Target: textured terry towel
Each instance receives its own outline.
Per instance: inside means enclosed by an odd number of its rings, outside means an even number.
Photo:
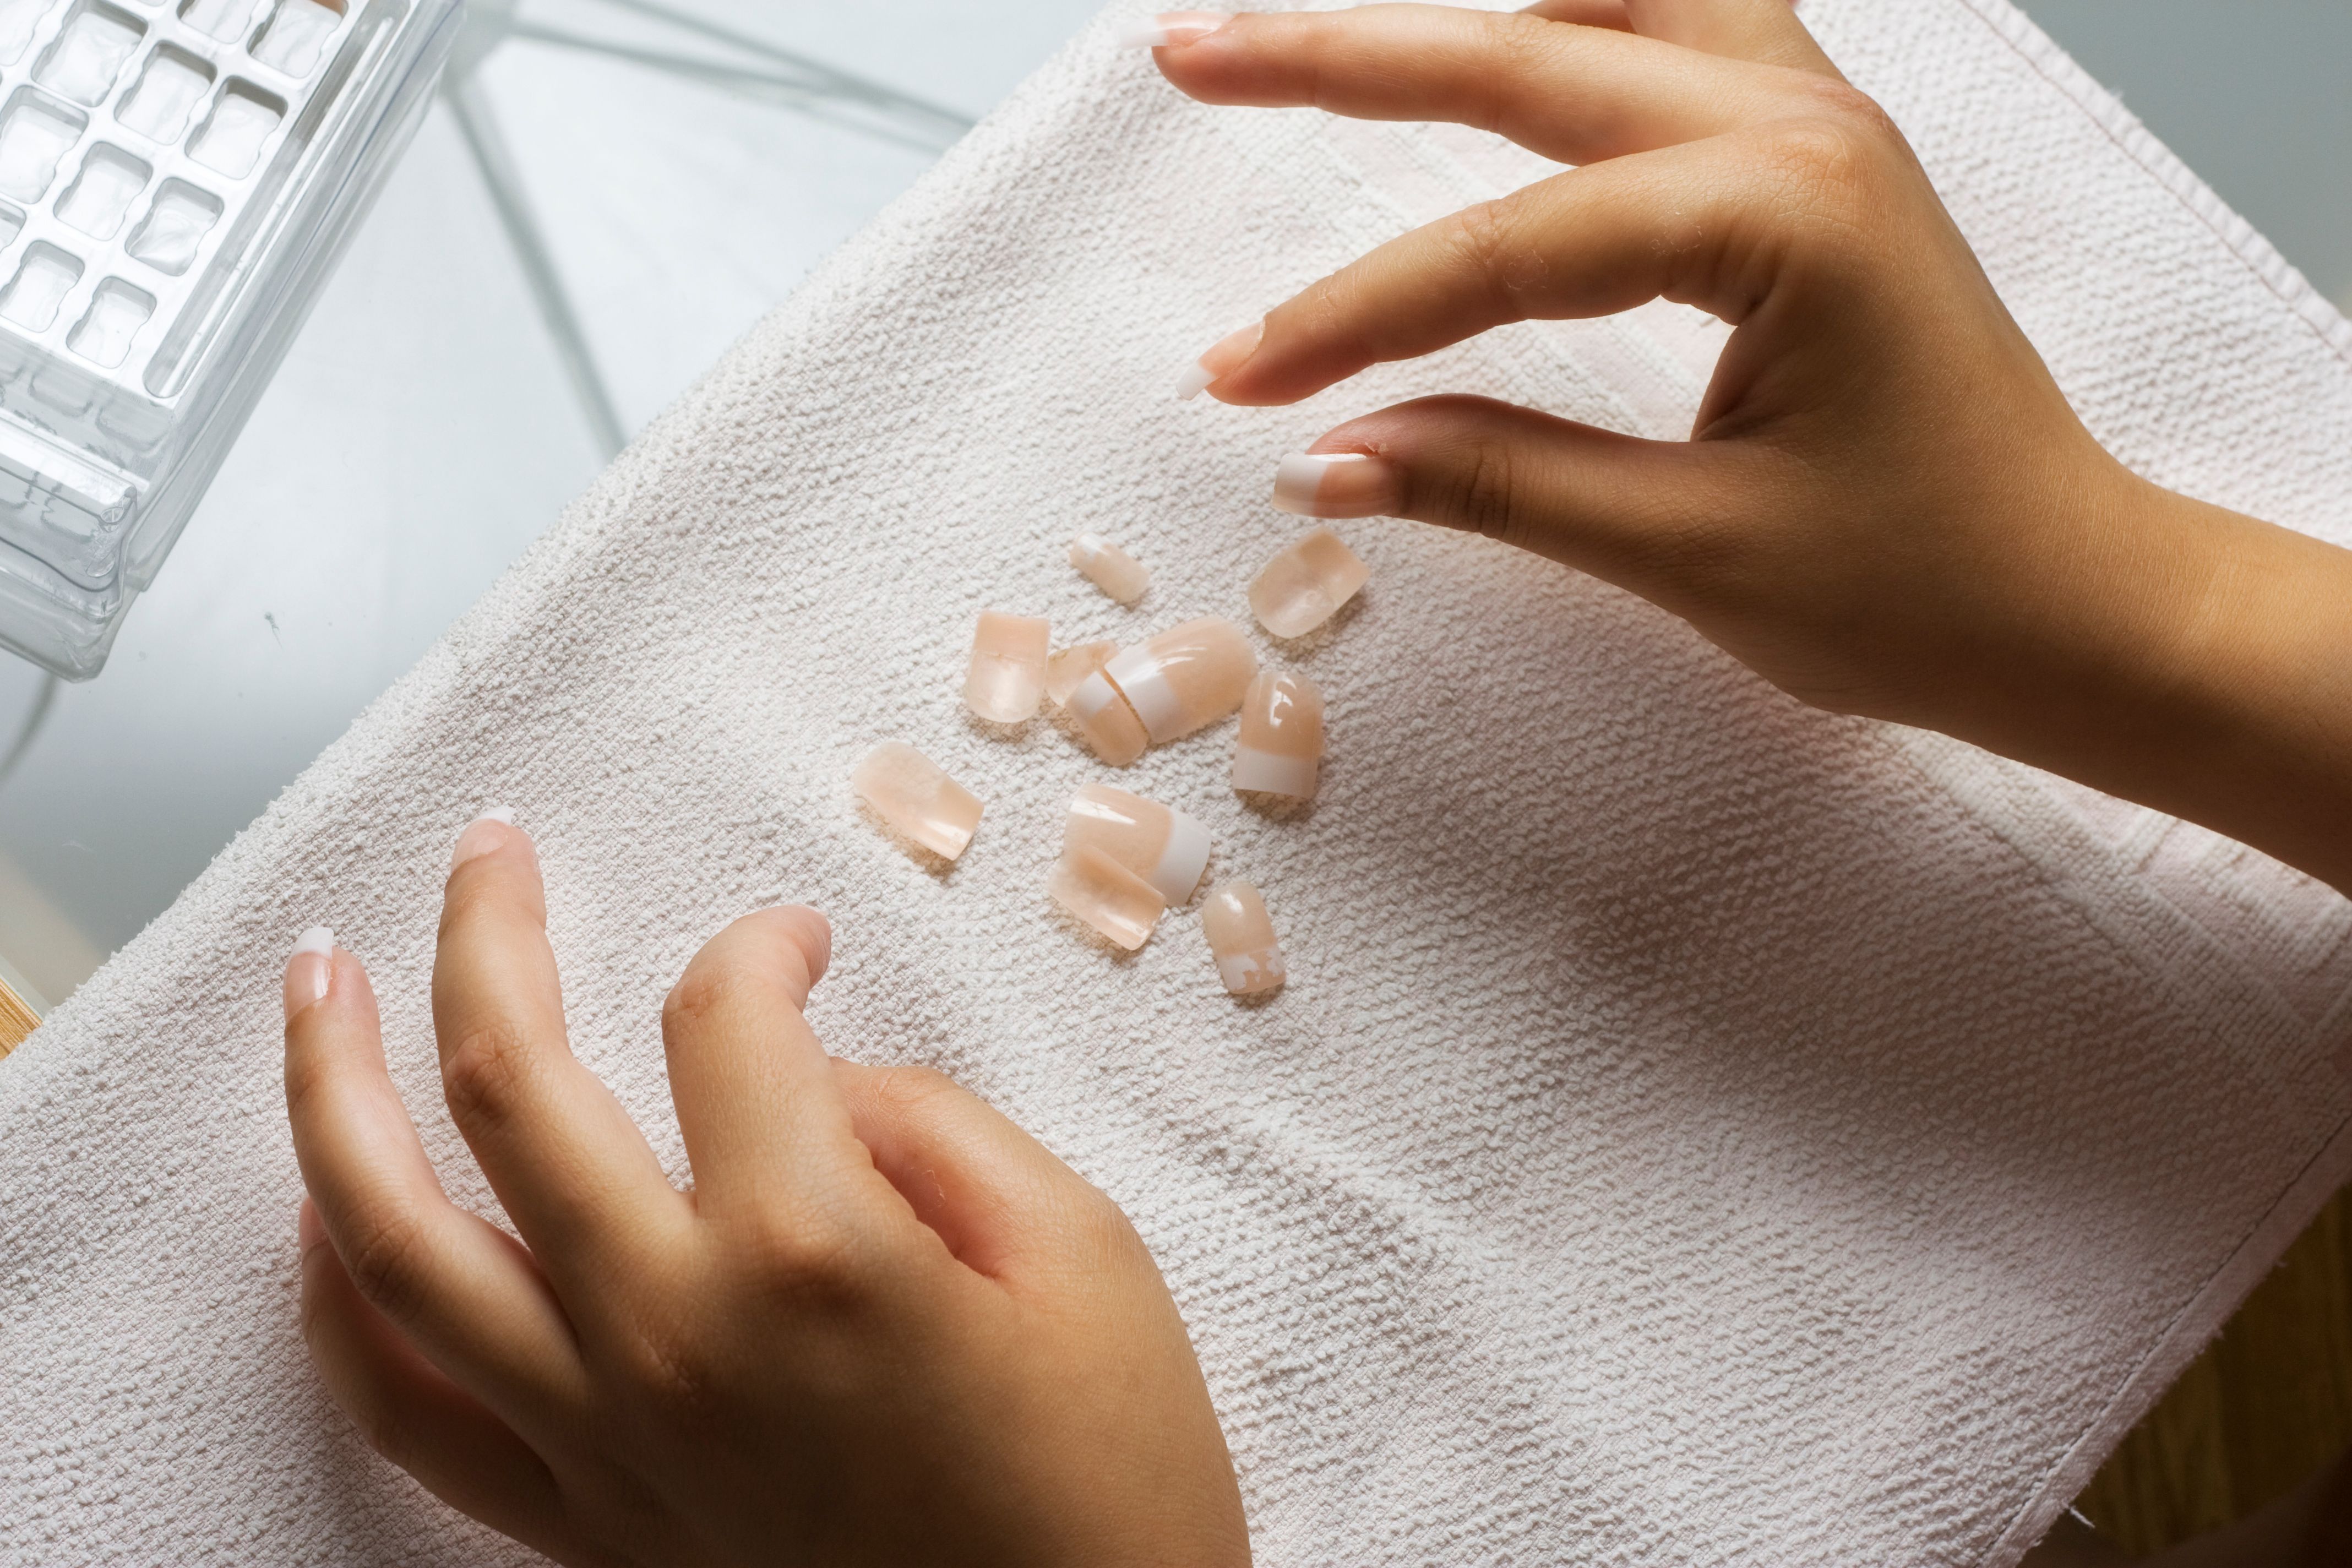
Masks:
[[[1190,106],[1097,27],[1082,37],[661,420],[489,597],[0,1072],[0,1545],[8,1562],[484,1563],[520,1558],[371,1458],[316,1387],[294,1328],[294,1168],[280,1108],[277,973],[301,926],[331,921],[373,969],[401,1087],[458,1192],[487,1201],[439,1107],[425,999],[436,896],[450,837],[481,803],[508,801],[541,839],[577,1044],[679,1167],[655,1025],[663,991],[706,934],[762,900],[805,899],[834,913],[837,960],[813,1012],[836,1049],[947,1068],[1031,1127],[1132,1212],[1181,1298],[1232,1443],[1264,1563],[1910,1564],[2011,1562],[2345,1173],[2352,908],[2253,854],[1937,739],[1804,711],[1639,601],[1486,542],[1389,521],[1346,525],[1374,578],[1336,628],[1272,657],[1327,685],[1334,752],[1313,810],[1257,815],[1225,789],[1228,730],[1153,752],[1123,780],[1202,816],[1222,867],[1266,889],[1295,976],[1270,1005],[1229,1003],[1189,912],[1129,961],[1082,940],[1042,892],[1070,789],[1106,772],[1042,719],[1008,742],[965,720],[956,696],[972,616],[985,606],[1053,616],[1063,637],[1117,637],[1242,605],[1248,575],[1300,526],[1264,503],[1273,460],[1348,413],[1431,388],[1474,388],[1652,435],[1684,431],[1717,335],[1682,312],[1508,331],[1276,412],[1173,404],[1173,372],[1213,337],[1368,246],[1534,169],[1470,133]],[[1912,134],[2000,285],[2102,438],[2154,478],[2343,541],[2352,482],[2352,331],[2000,0],[1817,0],[1807,19]],[[979,839],[952,872],[926,870],[859,815],[846,780],[863,747],[910,739],[989,798]],[[1110,606],[1061,561],[1081,527],[1126,541],[1158,574],[1139,612]]]

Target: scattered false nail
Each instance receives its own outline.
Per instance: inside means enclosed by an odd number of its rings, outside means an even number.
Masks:
[[[1150,586],[1149,572],[1128,552],[1095,533],[1078,535],[1068,548],[1070,563],[1108,597],[1123,605],[1131,605],[1142,596]]]
[[[1320,760],[1325,748],[1324,701],[1318,688],[1307,678],[1265,671],[1254,679],[1244,700],[1231,783],[1235,790],[1312,799],[1317,790]]]
[[[1074,916],[1119,947],[1130,951],[1139,948],[1151,933],[1165,905],[1155,888],[1099,848],[1084,846],[1066,847],[1048,883],[1048,893]]]
[[[911,745],[889,741],[876,746],[856,764],[852,783],[858,795],[889,825],[919,846],[951,861],[969,845],[982,815],[984,804]]]
[[[972,711],[983,719],[1008,723],[1023,721],[1036,713],[1043,694],[1047,658],[1049,623],[1045,619],[991,612],[979,616],[963,697]]]
[[[1065,853],[1083,848],[1098,850],[1151,886],[1164,904],[1172,908],[1189,902],[1205,870],[1211,847],[1208,832],[1193,817],[1155,801],[1108,785],[1091,784],[1080,787],[1072,802],[1066,825]]]
[[[1104,667],[1117,651],[1117,644],[1108,641],[1095,641],[1077,645],[1055,652],[1048,658],[1045,679],[1045,693],[1056,707],[1066,707],[1074,692],[1087,678]]]
[[[1257,668],[1255,653],[1240,629],[1223,618],[1211,616],[1185,622],[1120,653],[1075,690],[1067,707],[1092,747],[1103,760],[1118,766],[1134,761],[1149,744],[1170,742],[1219,721],[1236,710]]]
[[[1231,879],[1213,887],[1202,907],[1202,925],[1224,987],[1235,996],[1269,993],[1284,984],[1286,970],[1275,931],[1262,898],[1250,882]]]
[[[1318,528],[1278,552],[1261,572],[1249,589],[1249,602],[1257,619],[1274,636],[1287,638],[1300,637],[1324,623],[1362,587],[1370,576],[1369,569],[1328,528]]]

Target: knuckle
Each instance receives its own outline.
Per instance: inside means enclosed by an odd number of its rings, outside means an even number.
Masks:
[[[341,1262],[356,1291],[385,1316],[399,1323],[410,1317],[424,1296],[430,1247],[424,1226],[413,1216],[395,1211],[380,1211],[358,1215],[350,1223],[348,1245],[337,1247]]]
[[[763,980],[740,942],[730,942],[723,937],[695,957],[664,1002],[664,1026],[693,1025],[727,1012]]]
[[[963,1092],[952,1079],[935,1069],[920,1066],[892,1066],[880,1068],[872,1079],[871,1093],[879,1109],[888,1112],[917,1113],[935,1109]]]
[[[489,1019],[468,1027],[451,1043],[444,1057],[442,1074],[446,1104],[460,1128],[477,1132],[494,1131],[513,1118],[523,1098],[531,1051],[524,1032],[509,1019]]]
[[[741,1258],[762,1294],[787,1300],[800,1309],[827,1315],[845,1315],[863,1306],[869,1292],[869,1258],[856,1228],[824,1215],[767,1214],[752,1224],[742,1243]]]
[[[1842,83],[1823,82],[1805,89],[1812,99],[1804,110],[1776,122],[1768,132],[1763,150],[1765,165],[1803,212],[1845,213],[1878,184],[1890,148],[1902,145],[1900,134],[1873,100]]]
[[[1526,281],[1515,236],[1511,197],[1474,204],[1454,213],[1444,237],[1465,272],[1484,280],[1496,294],[1498,309],[1509,309],[1507,301],[1519,291]]]
[[[1455,488],[1454,509],[1460,527],[1483,536],[1511,543],[1519,543],[1521,529],[1514,503],[1515,466],[1507,445],[1483,439],[1471,446]]]

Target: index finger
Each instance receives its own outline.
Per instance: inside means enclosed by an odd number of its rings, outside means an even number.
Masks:
[[[492,813],[476,821],[460,837],[447,882],[432,985],[433,1010],[446,1104],[502,1205],[575,1312],[598,1297],[617,1259],[637,1257],[655,1237],[680,1232],[690,1212],[624,1107],[570,1051],[554,957],[546,933],[544,895],[536,852],[529,836]]]
[[[667,1001],[662,1020],[674,1103],[694,1171],[698,1208],[705,1214],[751,1213],[807,1235],[823,1221],[845,1219],[861,1199],[881,1196],[871,1156],[858,1141],[827,1056],[802,1013],[809,990],[829,961],[830,933],[822,915],[794,905],[761,910],[735,921],[698,952]]]

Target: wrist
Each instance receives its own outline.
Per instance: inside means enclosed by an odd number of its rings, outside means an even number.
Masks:
[[[2065,530],[2059,557],[2032,563],[2033,583],[2017,592],[2032,611],[2023,647],[1986,661],[1991,676],[1944,728],[1958,736],[2235,837],[2348,891],[2352,885],[2352,552],[2171,492],[2111,465],[2112,473],[2074,485],[2083,528]]]

